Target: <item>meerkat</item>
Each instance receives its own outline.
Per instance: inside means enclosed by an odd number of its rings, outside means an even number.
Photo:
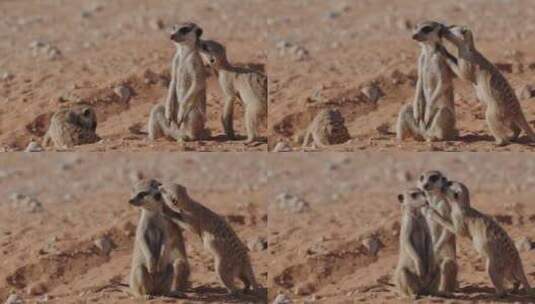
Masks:
[[[213,254],[215,261],[215,270],[221,283],[223,284],[230,294],[237,294],[239,291],[233,281],[237,278],[244,283],[244,292],[246,292],[251,288],[255,291],[260,290],[256,281],[248,253],[248,249],[241,241],[229,224],[219,215],[192,199],[187,192],[186,188],[177,184],[163,184],[159,189],[168,208],[164,211],[167,216],[183,228],[199,236],[206,250]]]
[[[442,24],[431,21],[419,23],[413,34],[412,38],[420,43],[422,51],[418,61],[418,78],[416,88],[416,93],[413,103],[403,106],[398,116],[396,133],[399,141],[411,136],[418,140],[435,141],[453,140],[459,135],[456,126],[456,121],[454,104],[453,73],[450,69],[446,60],[450,55],[441,43],[442,36],[445,28]]]
[[[52,142],[56,149],[67,149],[77,145],[87,144],[96,142],[100,140],[100,137],[96,134],[97,122],[97,118],[94,110],[90,105],[83,103],[79,103],[66,107],[60,109],[52,116],[49,127],[44,137],[42,145],[47,148]]]
[[[157,181],[144,179],[137,182],[134,187],[133,196],[128,203],[142,209],[136,232],[129,286],[133,294],[138,296],[151,295],[173,295],[188,286],[190,270],[181,228],[165,216],[163,212],[164,205],[161,194],[158,189],[161,184]]]
[[[513,291],[516,292],[521,284],[528,294],[532,292],[523,268],[522,261],[514,243],[505,230],[495,221],[490,216],[486,215],[471,207],[470,202],[470,197],[468,188],[464,184],[457,182],[448,182],[447,187],[443,190],[449,201],[452,209],[450,218],[445,218],[430,205],[424,212],[436,222],[452,232],[460,236],[465,236],[471,239],[476,250],[486,261],[486,268],[492,282],[496,290],[496,295],[500,297],[506,295],[505,282],[513,283]]]
[[[217,74],[220,87],[224,95],[224,107],[221,119],[224,131],[228,138],[234,139],[235,137],[233,126],[233,107],[235,99],[240,99],[244,106],[245,110],[244,120],[247,133],[247,144],[252,143],[257,140],[257,130],[259,121],[263,119],[267,118],[267,76],[257,71],[232,65],[228,60],[225,47],[221,44],[212,40],[203,40],[199,43],[201,55],[204,60]]]
[[[398,200],[401,205],[402,210],[402,214],[400,236],[400,247],[399,258],[394,277],[394,281],[402,296],[413,298],[423,295],[434,294],[438,286],[438,278],[436,266],[434,262],[434,256],[432,240],[427,222],[421,211],[427,204],[426,198],[424,192],[418,189],[414,188],[405,191],[398,195]]]
[[[156,104],[152,109],[150,113],[147,129],[147,132],[149,140],[153,141],[161,137],[166,137],[171,138],[178,141],[181,137],[181,132],[175,124],[170,123],[165,116],[165,104]]]
[[[327,145],[340,144],[349,140],[350,138],[348,131],[345,125],[344,126],[345,121],[341,113],[338,109],[322,109],[315,117],[307,128],[303,141],[302,148],[307,148],[311,142],[313,146],[320,148],[324,147]]]
[[[172,61],[171,80],[167,97],[165,103],[165,122],[160,119],[152,125],[177,125],[172,127],[179,130],[180,133],[179,138],[186,141],[205,139],[207,134],[205,130],[206,112],[206,81],[207,75],[198,48],[198,43],[203,31],[196,23],[186,22],[174,26],[170,38],[175,44],[177,49],[174,57]],[[160,110],[160,105],[156,105],[151,112],[156,114],[150,118],[158,119]]]
[[[450,293],[454,292],[458,285],[457,277],[458,273],[458,267],[456,257],[456,239],[455,234],[438,224],[430,218],[426,218],[429,226],[433,242],[435,261],[437,263],[440,274],[440,279],[439,292],[444,293]],[[418,188],[424,192],[430,205],[445,218],[449,218],[451,211],[448,201],[442,191],[447,184],[448,180],[440,171],[429,171],[422,174],[417,183]]]
[[[514,91],[507,80],[495,66],[476,49],[472,31],[466,27],[458,26],[450,26],[444,33],[444,37],[458,48],[458,58],[448,58],[448,63],[451,69],[460,78],[469,82],[474,86],[477,98],[481,102],[486,105],[486,122],[495,139],[496,146],[502,146],[506,145],[511,141],[516,141],[522,130],[526,133],[532,142],[535,142],[535,134],[526,119],[518,99]]]

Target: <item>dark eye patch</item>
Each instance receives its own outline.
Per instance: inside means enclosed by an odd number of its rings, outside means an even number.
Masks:
[[[410,194],[411,198],[413,199],[417,199],[419,195],[419,193],[418,192],[414,192]]]
[[[183,27],[181,28],[180,28],[178,32],[183,35],[188,34],[190,31],[191,33],[192,27]]]
[[[160,192],[158,192],[153,195],[154,199],[159,200],[157,201],[161,200],[161,196],[162,197]]]
[[[426,26],[422,28],[421,31],[422,32],[425,34],[429,33],[433,31],[433,27],[429,26]]]
[[[457,192],[454,192],[453,197],[456,199],[458,199],[459,195]]]
[[[439,180],[439,176],[437,175],[431,175],[429,179],[430,181],[434,183],[435,182]]]
[[[420,181],[423,181],[424,180],[424,176],[422,174],[420,177]]]

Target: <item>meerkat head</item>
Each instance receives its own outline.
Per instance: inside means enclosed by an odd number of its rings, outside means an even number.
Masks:
[[[398,195],[398,200],[401,205],[408,210],[414,210],[426,207],[428,206],[428,202],[426,198],[425,193],[421,190],[417,188],[411,188]]]
[[[455,204],[461,207],[470,207],[470,196],[468,188],[462,183],[458,182],[447,182],[446,195],[448,200],[451,204]]]
[[[178,207],[182,206],[189,198],[189,196],[185,187],[178,184],[171,183],[167,184],[159,185],[159,189],[166,204],[170,204],[171,206]]]
[[[418,24],[413,32],[412,39],[413,39],[419,42],[426,43],[436,43],[440,42],[446,28],[443,24],[433,21],[425,21]]]
[[[86,104],[81,103],[69,109],[68,118],[69,123],[76,125],[84,129],[96,131],[97,125],[97,121],[96,114],[92,107]]]
[[[433,170],[432,171],[428,171],[421,174],[419,179],[417,183],[418,188],[427,193],[439,194],[443,194],[448,182],[447,178],[439,171]]]
[[[144,180],[146,179],[137,181],[133,188],[132,198],[129,200],[129,204],[138,207],[151,211],[161,211],[163,203],[162,202],[162,196],[158,188],[160,187],[161,183],[153,179]]]
[[[462,26],[453,25],[446,28],[448,29],[444,32],[444,36],[458,46],[462,46],[474,47],[474,40],[472,31],[466,26]]]
[[[198,42],[203,33],[203,29],[196,24],[192,22],[184,22],[186,23],[181,23],[173,26],[170,38],[173,41],[177,44],[186,44],[194,46],[197,45]]]
[[[218,42],[213,40],[203,40],[199,42],[199,48],[201,56],[204,62],[209,66],[216,68],[221,67],[227,64],[226,50],[224,46]]]

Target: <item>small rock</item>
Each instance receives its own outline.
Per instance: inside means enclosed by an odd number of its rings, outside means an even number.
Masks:
[[[273,304],[292,304],[293,302],[289,297],[284,294],[279,294],[272,303]]]
[[[331,11],[332,12],[328,12],[325,16],[325,19],[329,20],[333,20],[338,18],[341,14],[339,12]]]
[[[381,241],[376,237],[378,236],[371,236],[366,238],[361,242],[362,244],[367,250],[370,255],[376,256],[379,251],[383,245],[382,245]]]
[[[297,295],[304,296],[312,294],[315,290],[315,288],[313,284],[309,282],[306,282],[297,284],[294,289],[294,293]]]
[[[21,193],[17,193],[15,192],[10,195],[10,199],[14,207],[18,208],[22,208],[31,213],[42,212],[44,209],[41,203],[37,199],[33,198]]]
[[[0,77],[1,80],[6,81],[12,80],[14,77],[14,75],[13,74],[8,72],[4,72]]]
[[[249,250],[253,252],[262,251],[266,250],[268,247],[268,243],[266,239],[262,237],[257,237],[248,241],[247,246],[249,249]]]
[[[23,304],[24,302],[22,298],[16,294],[11,294],[7,299],[5,303],[6,304]]]
[[[45,42],[37,40],[35,40],[31,42],[29,46],[31,50],[32,49],[36,49],[43,48],[47,45]]]
[[[405,30],[403,31],[409,30],[413,28],[413,25],[411,21],[407,19],[399,19],[397,23],[397,27],[401,30]]]
[[[154,30],[161,30],[165,27],[165,23],[160,19],[154,19],[149,22],[149,24],[150,28]]]
[[[524,100],[529,99],[535,97],[535,87],[531,85],[524,85],[524,86],[518,89],[517,91],[517,95],[520,100]]]
[[[127,237],[131,237],[135,235],[136,229],[136,227],[132,222],[128,221],[123,224],[122,229],[124,233]]]
[[[310,207],[308,203],[302,199],[296,196],[289,193],[282,193],[277,196],[276,201],[277,206],[281,209],[291,211],[289,212],[297,213],[301,213],[308,210]]]
[[[132,92],[130,88],[126,85],[125,84],[121,84],[113,89],[114,93],[118,96],[119,96],[121,102],[128,102],[132,96]]]
[[[28,286],[27,291],[28,295],[30,295],[35,296],[44,294],[47,290],[47,288],[45,284],[43,283],[36,283]]]
[[[25,152],[43,152],[44,150],[40,143],[37,142],[32,140],[28,145],[25,150]]]
[[[403,170],[405,171],[401,171],[397,172],[397,177],[398,181],[403,182],[409,182],[413,179],[412,175],[409,171]]]
[[[113,243],[111,239],[107,236],[103,236],[103,237],[98,238],[94,243],[97,248],[99,249],[102,254],[107,255],[111,252],[113,245]]]
[[[363,95],[364,95],[368,102],[375,103],[385,96],[384,92],[382,91],[380,87],[375,84],[370,85],[365,86],[360,90]]]
[[[81,15],[82,18],[91,18],[92,16],[92,12],[87,10],[83,10],[80,15]]]
[[[498,69],[499,70],[506,73],[512,73],[513,71],[513,65],[510,63],[495,63],[495,65]]]
[[[515,244],[516,248],[521,252],[525,252],[534,249],[534,245],[528,237],[523,237],[519,239],[515,242]]]
[[[284,141],[279,141],[275,146],[273,150],[273,152],[291,152],[292,150],[292,149],[288,143]]]
[[[47,56],[49,60],[57,60],[61,58],[62,58],[62,53],[58,48],[50,45],[46,51]]]
[[[383,122],[385,123],[382,123],[378,126],[376,128],[377,132],[383,135],[389,135],[391,134],[389,130],[390,126],[391,125],[387,122]]]

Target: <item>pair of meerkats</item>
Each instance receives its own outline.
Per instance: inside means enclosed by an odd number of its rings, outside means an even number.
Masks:
[[[411,136],[419,140],[434,141],[452,140],[458,137],[454,105],[453,80],[454,76],[471,83],[474,87],[478,100],[486,105],[486,121],[497,146],[503,146],[517,139],[521,131],[525,132],[533,143],[535,140],[535,134],[525,118],[518,99],[508,81],[497,68],[476,49],[472,32],[465,26],[446,26],[437,22],[427,21],[418,25],[412,37],[422,45],[422,51],[418,63],[418,78],[416,88],[416,94],[413,102],[402,107],[398,117],[396,131],[398,141]],[[442,43],[442,37],[451,42],[458,50],[457,58],[450,54]]]
[[[416,188],[409,189],[398,195],[398,199],[402,206],[402,216],[400,238],[400,251],[398,264],[395,273],[394,280],[402,296],[415,297],[422,295],[447,294],[454,292],[458,285],[457,277],[458,269],[456,258],[456,236],[464,236],[470,238],[477,252],[485,259],[486,269],[498,297],[506,296],[506,283],[513,283],[513,293],[522,285],[527,294],[532,292],[523,269],[522,262],[514,243],[505,230],[489,216],[471,207],[468,187],[461,183],[449,181],[440,171],[430,171],[421,175]]]
[[[205,70],[205,64],[214,70],[224,96],[224,107],[221,120],[225,134],[230,139],[236,139],[233,126],[233,107],[236,99],[241,99],[245,109],[245,125],[247,133],[247,145],[258,140],[257,131],[259,122],[267,117],[267,76],[252,69],[238,67],[230,63],[227,58],[225,47],[216,41],[208,40],[200,40],[204,30],[196,24],[191,22],[174,25],[170,39],[175,43],[177,50],[172,61],[171,80],[167,97],[165,103],[154,106],[150,114],[148,125],[148,136],[151,141],[163,136],[169,137],[178,141],[187,140],[187,141],[207,139],[210,135],[205,127],[206,117],[206,86],[207,74]]]
[[[219,279],[231,295],[240,293],[234,282],[236,278],[243,282],[245,293],[251,289],[255,293],[260,289],[256,281],[247,248],[241,241],[230,225],[220,216],[202,205],[190,197],[185,187],[177,184],[162,184],[155,180],[147,180],[140,177],[135,182],[133,190],[133,197],[128,201],[132,205],[142,209],[136,232],[129,286],[133,294],[137,296],[178,296],[189,284],[190,270],[182,230],[187,230],[200,237],[205,249],[213,255],[215,260],[215,271]]]

